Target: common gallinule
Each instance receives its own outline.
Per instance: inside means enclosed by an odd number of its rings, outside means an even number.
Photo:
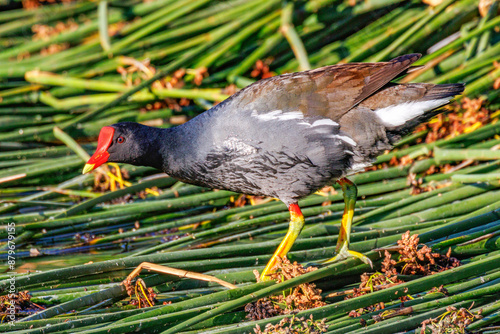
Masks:
[[[341,185],[344,194],[345,208],[337,244],[337,255],[332,260],[353,256],[372,264],[366,256],[348,249],[357,188],[345,177],[369,166],[375,158],[417,125],[440,112],[435,110],[445,105],[465,88],[463,84],[436,84],[420,83],[396,84],[389,82],[416,69],[410,65],[420,58],[421,54],[408,54],[387,62],[371,63],[355,63],[329,66],[307,71],[277,76],[258,81],[184,124],[170,129],[160,129],[129,122],[103,127],[99,135],[97,150],[85,166],[83,173],[88,172],[107,162],[119,162],[155,167],[184,182],[211,188],[224,189],[247,194],[268,196],[278,198],[288,206],[290,213],[290,224],[288,232],[262,273],[264,279],[271,272],[279,257],[285,257],[304,226],[304,218],[298,205],[298,200],[335,181]]]

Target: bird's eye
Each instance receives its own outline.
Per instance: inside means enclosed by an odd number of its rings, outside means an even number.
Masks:
[[[123,143],[125,141],[124,137],[121,136],[117,138],[117,143]]]

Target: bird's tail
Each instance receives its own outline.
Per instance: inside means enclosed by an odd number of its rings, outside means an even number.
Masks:
[[[464,90],[465,86],[462,82],[457,84],[443,84],[435,85],[427,91],[423,97],[408,104],[406,108],[402,108],[399,115],[393,117],[399,118],[399,121],[395,121],[393,126],[388,126],[386,130],[390,141],[393,143],[401,139],[401,137],[411,132],[418,125],[429,120],[436,115],[443,112],[442,107],[449,103],[456,95],[460,95]]]

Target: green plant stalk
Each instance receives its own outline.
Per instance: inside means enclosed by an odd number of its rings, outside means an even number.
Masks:
[[[235,82],[237,76],[241,75],[247,71],[260,59],[270,52],[282,41],[283,35],[279,33],[275,33],[275,34],[266,39],[262,44],[247,57],[234,68],[227,76],[228,82]]]
[[[475,228],[472,228],[464,232],[453,234],[448,237],[444,240],[439,241],[438,239],[436,243],[428,243],[432,248],[438,250],[442,250],[446,249],[451,246],[469,241],[478,238],[486,236],[490,234],[496,233],[500,229],[498,221],[495,221]],[[493,237],[494,235],[489,236]]]
[[[176,182],[176,180],[166,175],[160,178],[156,178],[152,180],[146,181],[121,189],[116,190],[88,200],[80,203],[52,217],[51,219],[57,219],[69,217],[88,210],[92,208],[96,205],[105,202],[124,196],[128,194],[132,194],[154,186],[161,187],[166,187],[170,186]]]
[[[53,281],[64,280],[70,277],[76,277],[88,275],[97,272],[109,272],[138,266],[141,262],[165,263],[169,263],[180,269],[187,268],[198,268],[203,264],[205,268],[209,268],[211,262],[217,266],[223,265],[223,268],[227,268],[241,260],[238,258],[229,259],[228,256],[238,255],[243,253],[247,255],[242,261],[255,265],[256,255],[265,262],[270,257],[269,253],[273,251],[278,244],[280,240],[267,241],[259,244],[259,249],[254,244],[216,247],[211,249],[196,249],[188,252],[182,251],[151,254],[141,256],[120,258],[91,264],[81,265],[38,273],[33,273],[29,275],[18,275],[16,281],[16,286],[22,288],[27,285],[36,284]],[[324,257],[334,253],[335,247],[323,247],[326,245],[321,245],[312,252],[311,246],[318,247],[317,240],[307,239],[301,239],[296,242],[297,246],[308,248],[308,251],[296,252],[292,252],[291,256],[298,258],[306,258],[312,253],[316,257]],[[0,290],[6,289],[9,285],[9,280],[2,280],[0,283]],[[329,238],[324,238],[322,242],[330,246],[331,243]],[[207,258],[207,262],[202,260]],[[216,259],[220,259],[218,264]]]
[[[442,75],[431,80],[432,83],[441,84],[451,82],[456,82],[463,78],[467,75],[475,73],[480,70],[486,68],[484,67],[489,67],[493,69],[493,59],[486,59],[481,62],[477,62],[474,64],[465,63],[463,68],[462,66],[452,71],[446,72]],[[500,52],[500,45],[496,44],[493,48]]]
[[[69,323],[76,328],[81,324],[83,325],[87,325],[89,320],[93,319],[94,323],[98,323],[111,321],[115,321],[124,317],[139,313],[143,313],[147,311],[147,309],[134,309],[115,312],[108,312],[104,314],[82,315],[81,312],[76,316],[72,315],[68,316],[59,316],[55,318],[26,321],[18,321],[13,324],[4,324],[0,325],[0,330],[5,331],[11,331],[34,328],[50,327],[51,324]]]
[[[435,230],[431,233],[424,233],[419,236],[422,243],[438,240],[449,235],[473,228],[479,226],[492,222],[492,221],[500,219],[500,201],[497,201],[482,208],[474,211],[460,218],[451,220],[449,223]]]
[[[198,56],[207,49],[214,45],[226,37],[234,33],[234,31],[239,29],[252,20],[256,20],[261,14],[271,11],[273,7],[277,4],[276,0],[271,1],[265,1],[261,6],[257,6],[256,9],[249,13],[248,12],[243,16],[223,26],[213,30],[200,36],[197,36],[171,46],[167,50],[162,49],[155,52],[146,52],[144,55],[145,58],[149,58],[153,60],[158,59],[162,59],[174,52],[176,52],[187,49],[185,45],[192,45],[193,43],[196,45],[203,43],[193,50],[187,51],[187,55],[194,57]],[[228,42],[233,44],[236,38],[241,38],[241,34]],[[199,65],[191,65],[196,68],[201,66]]]
[[[395,50],[391,55],[397,55],[402,54],[416,47],[421,47],[422,49],[439,45],[438,43],[446,43],[445,36],[449,36],[454,32],[459,30],[474,19],[477,14],[477,3],[469,0],[460,0],[451,5],[409,38],[406,42]],[[434,50],[430,48],[429,52]]]
[[[59,75],[47,72],[32,71],[30,72],[26,72],[25,76],[25,80],[29,82],[42,84],[45,85],[69,87],[90,90],[109,92],[121,92],[126,91],[128,87],[124,84],[114,82],[98,80],[87,80]]]
[[[391,330],[402,331],[406,329],[410,329],[421,324],[425,320],[437,317],[447,312],[447,307],[441,307],[421,314],[415,315],[411,317],[396,317],[392,319],[378,323],[374,324],[368,328],[362,333],[368,333],[372,334],[381,333],[379,334],[386,333],[389,328]],[[481,305],[487,301],[481,299],[477,300],[471,299],[449,305],[458,309],[463,308],[461,307],[467,308],[476,303]],[[360,329],[350,332],[358,334],[362,332]],[[337,331],[334,333],[340,333],[343,331]],[[369,323],[373,321],[369,321]]]
[[[89,159],[90,159],[90,155],[71,137],[63,131],[56,126],[55,126],[53,130],[54,136],[61,141],[85,162]]]
[[[99,34],[99,38],[101,46],[104,51],[109,51],[111,47],[110,37],[108,31],[108,1],[104,0],[101,0],[98,5],[98,20],[99,24],[98,28]]]
[[[79,175],[56,186],[55,185],[55,189],[62,189],[73,188],[78,186],[82,186],[89,185],[93,180],[93,175],[89,174],[85,175]],[[31,195],[29,195],[20,199],[21,201],[26,200],[26,201],[46,199],[57,193],[53,190],[47,190]],[[130,176],[134,176],[143,174],[145,170],[149,169],[146,167],[135,167],[128,169]],[[7,206],[0,207],[0,213],[5,213],[16,209],[19,207],[16,205],[9,205]],[[44,220],[43,216],[39,216],[38,218],[34,218],[35,220],[40,219]]]
[[[141,14],[136,16],[140,17],[140,20],[133,21],[128,25],[121,30],[121,36],[129,36],[148,25],[156,22],[166,15],[170,14],[179,8],[179,4],[175,4],[175,1],[171,0],[164,0],[162,1],[156,1],[154,6],[154,10],[149,9],[146,11],[141,11]],[[185,2],[180,2],[181,5],[185,5]]]
[[[488,183],[492,182],[497,181],[500,179],[500,173],[489,173],[487,174],[479,174],[463,175],[459,174],[453,175],[451,179],[455,182],[466,183],[480,183],[484,182]]]
[[[387,162],[394,157],[400,158],[409,154],[414,151],[421,149],[422,147],[426,147],[430,150],[436,147],[449,147],[458,143],[462,145],[468,145],[479,142],[500,133],[500,125],[495,123],[491,123],[482,127],[475,131],[468,133],[461,134],[455,137],[448,139],[441,139],[431,143],[425,144],[421,144],[415,145],[409,148],[391,152],[377,157],[375,164],[379,164],[385,162]]]
[[[316,309],[296,313],[299,318],[302,314],[313,314],[314,318],[318,319],[335,314],[347,312],[351,310],[381,302],[386,302],[395,299],[404,294],[412,294],[420,292],[441,284],[445,284],[458,281],[464,278],[479,274],[483,271],[484,266],[491,265],[500,259],[500,255],[496,255],[491,258],[448,270],[440,273],[417,280],[409,282],[359,297],[354,298]],[[257,291],[253,294],[232,301],[226,302],[215,309],[206,312],[170,328],[162,332],[162,334],[176,333],[210,317],[230,311],[266,296],[277,293],[301,284],[332,275],[341,271],[346,268],[346,264],[354,265],[361,262],[358,260],[345,260],[341,262],[322,268],[310,273],[299,276],[267,288]],[[271,320],[266,318],[265,322],[277,323],[286,316],[277,316]],[[247,327],[240,326],[240,332]],[[332,274],[333,268],[337,269]]]
[[[461,47],[463,43],[484,32],[494,28],[494,27],[500,23],[500,17],[497,17],[487,22],[483,27],[475,29],[464,36],[457,39],[429,55],[425,56],[415,63],[418,65],[424,64],[442,55],[450,50],[454,50]]]
[[[49,330],[45,328],[41,329],[29,330],[19,332],[19,334],[43,334],[53,332],[58,332],[61,330],[70,330],[73,332],[80,330],[84,333],[90,333],[101,332],[101,330],[92,330],[96,327],[95,325],[101,325],[99,327],[110,325],[110,319],[116,320],[121,318],[116,316],[114,318],[110,317],[98,318],[94,317],[90,319],[84,319],[77,321],[68,322],[50,326]],[[185,319],[187,319],[194,315],[200,314],[210,308],[210,306],[205,306],[178,312],[164,316],[162,320],[175,323]],[[88,324],[94,325],[92,326],[88,326]]]
[[[8,151],[0,152],[0,161],[12,160],[19,159],[21,160],[37,158],[52,158],[68,154],[72,151],[68,147],[60,146],[50,146],[52,147],[47,147],[28,149],[24,149],[12,151]]]
[[[56,171],[60,171],[68,169],[70,170],[82,163],[78,160],[75,161],[74,157],[68,156],[70,157],[63,157],[51,162],[44,162],[32,164],[32,165],[16,167],[4,172],[0,172],[0,178],[4,178],[17,175],[22,176],[20,179],[24,179],[32,178],[36,176],[45,175],[52,172]],[[19,178],[14,180],[8,181],[1,183],[0,187],[3,187],[14,182],[18,182]]]
[[[77,56],[81,57],[90,53],[93,52],[99,51],[100,48],[99,43],[99,39],[97,38],[88,37],[89,39],[85,43],[66,49],[54,54],[49,55],[43,54],[35,54],[30,56],[29,58],[23,59],[14,63],[10,61],[5,63],[11,66],[16,68],[17,70],[22,69],[28,70],[28,69],[39,69],[65,60],[71,57]]]
[[[192,233],[190,237],[185,237],[154,247],[155,250],[162,249],[177,250],[198,244],[206,240],[212,241],[210,240],[224,236],[232,235],[236,232],[247,231],[253,230],[255,225],[269,224],[275,221],[282,221],[272,219],[274,215],[270,215],[245,221],[239,221],[230,223],[223,226],[211,228],[212,229],[202,232]],[[317,225],[317,227],[308,227],[302,232],[300,237],[303,238],[311,237],[319,235],[330,234],[330,228],[326,228],[324,225]],[[320,214],[326,210],[318,207],[320,208],[314,208],[304,209],[303,212],[305,216],[316,215]],[[341,212],[330,214],[330,210],[327,210],[324,214],[329,213],[329,218],[341,218]],[[306,224],[311,224],[311,222],[317,222],[322,220],[323,218],[316,219],[318,218],[306,219]],[[334,228],[334,234],[338,234],[338,228]],[[283,235],[274,241],[282,241]],[[329,237],[324,241],[329,242],[333,237]],[[322,241],[315,238],[316,242],[320,243]],[[152,249],[149,249],[148,253],[151,253]],[[282,214],[278,214],[275,216],[282,216]],[[143,250],[141,254],[146,253]]]
[[[235,211],[242,211],[240,207],[240,210],[231,209],[201,214],[199,215],[192,215],[188,217],[158,224],[158,222],[166,221],[160,216],[144,220],[140,222],[145,225],[153,223],[155,225],[140,228],[135,231],[125,232],[118,235],[111,235],[95,240],[95,244],[105,243],[120,239],[123,239],[136,236],[142,234],[157,232],[165,229],[185,226],[201,222],[221,219]],[[141,251],[133,254],[135,256],[140,255]],[[171,214],[166,215],[170,218]]]
[[[451,218],[456,216],[473,212],[483,207],[497,202],[497,199],[493,196],[500,194],[500,190],[481,194],[463,200],[458,202],[454,202],[437,207],[414,213],[403,217],[389,219],[379,222],[366,224],[363,226],[368,226],[377,228],[380,227],[390,227],[402,224],[413,223],[446,218]]]
[[[478,44],[476,53],[479,55],[485,51],[489,45],[492,34],[492,32],[490,31],[485,31],[481,36]],[[482,27],[485,23],[485,22],[489,20],[497,14],[499,3],[499,1],[493,1],[493,3],[491,4],[485,17],[484,16],[479,24],[479,27]]]
[[[95,219],[90,222],[73,225],[69,225],[65,227],[50,230],[43,233],[41,232],[34,234],[33,239],[45,238],[57,235],[77,232],[85,230],[93,230],[100,227],[107,226],[111,226],[114,224],[132,222],[139,217],[139,223],[143,224],[143,223],[151,218],[145,218],[141,215],[127,214],[129,215],[121,215],[113,218]],[[171,219],[175,219],[172,223],[176,222],[187,215],[205,211],[206,210],[215,207],[213,206],[202,206],[195,209],[174,212],[160,216],[156,215],[152,216],[153,220],[158,220],[158,217],[164,217],[163,221]],[[133,232],[124,232],[123,234],[111,235],[101,238],[92,239],[92,245],[102,244],[101,240],[104,239],[110,238],[107,243],[114,240],[125,238],[127,237],[128,233],[134,233]],[[162,223],[157,225],[163,225]]]
[[[187,0],[172,2],[172,6],[166,6],[151,14],[152,19],[140,29],[130,34],[126,37],[114,43],[113,44],[110,52],[113,53],[148,35],[180,17],[207,3],[209,0],[197,0],[195,1]]]
[[[172,313],[196,307],[210,305],[235,299],[254,292],[260,289],[275,284],[271,281],[268,281],[245,286],[238,287],[237,289],[225,290],[208,295],[199,297],[169,305],[141,314],[130,316],[114,323],[112,327],[121,323],[126,324],[130,324],[134,321],[160,316],[165,314]]]
[[[500,77],[500,68],[497,68],[478,79],[467,85],[464,94],[473,97],[478,95],[482,93],[486,90],[492,87],[494,82]]]
[[[236,34],[215,47],[208,55],[203,57],[193,65],[194,69],[205,67],[207,68],[214,64],[216,60],[223,56],[227,52],[232,48],[243,41],[256,31],[277,18],[280,14],[280,11],[274,11],[262,18],[250,24],[249,24]]]
[[[388,45],[395,35],[398,35],[424,16],[425,12],[418,9],[411,9],[411,8],[401,13],[385,24],[380,26],[375,22],[349,37],[343,42],[338,41],[326,46],[320,51],[323,55],[322,60],[317,64],[323,65],[342,60],[342,49],[346,48],[350,51],[342,61],[349,62],[365,60],[369,56],[380,50],[386,45]],[[334,51],[341,54],[329,55]],[[397,13],[397,8],[393,11]],[[364,36],[368,37],[365,40]]]
[[[269,202],[267,206],[258,205],[250,207],[246,211],[229,215],[226,220],[229,221],[234,221],[242,219],[247,219],[273,213],[282,212],[288,212],[286,205],[281,202],[277,202],[274,204]],[[406,197],[406,192],[404,189],[402,192],[398,192],[391,194],[393,196],[379,196],[375,198],[371,198],[366,200],[357,199],[356,204],[357,208],[384,206],[398,201]],[[312,195],[299,201],[299,206],[303,208],[331,201],[341,201],[341,195],[339,194],[322,197]],[[344,203],[338,203],[330,206],[331,211],[340,210],[344,208]],[[360,195],[362,198],[364,195]]]
[[[19,44],[21,45],[0,52],[0,60],[5,60],[11,57],[14,57],[21,53],[37,51],[49,45],[67,42],[75,42],[82,39],[83,37],[96,31],[98,27],[98,22],[93,22],[82,25],[74,31],[70,31],[53,36],[46,40],[40,40],[29,43]],[[124,20],[123,14],[120,12],[111,12],[108,17],[109,23],[115,23]],[[91,5],[95,7],[95,4]]]
[[[200,9],[195,12],[189,14],[184,17],[178,19],[171,23],[171,27],[186,27],[191,26],[201,21],[211,21],[218,14],[232,14],[236,13],[240,14],[252,7],[256,5],[262,4],[262,0],[233,0],[222,3],[217,3],[205,8]],[[231,19],[238,16],[231,16],[230,15]]]
[[[158,1],[146,2],[139,2],[135,5],[130,8],[133,14],[136,16],[142,17],[163,7],[167,5],[174,0],[156,0]]]
[[[500,184],[497,182],[491,185],[467,186],[461,187],[460,188],[447,191],[441,191],[433,192],[434,196],[427,198],[420,199],[418,202],[410,206],[403,207],[403,205],[400,205],[399,209],[391,212],[383,216],[384,220],[406,216],[414,213],[423,211],[428,209],[437,208],[440,206],[460,200],[464,200],[490,191],[500,187]]]
[[[415,24],[411,28],[407,30],[387,47],[382,51],[368,59],[369,62],[376,62],[388,59],[389,55],[396,49],[404,43],[429,22],[457,0],[448,0],[441,3],[437,6],[435,8],[429,7],[426,14]]]
[[[214,235],[218,235],[221,233],[229,232],[231,233],[238,230],[252,228],[256,225],[265,224],[269,224],[269,222],[278,222],[289,219],[289,212],[281,212],[247,220],[239,221],[205,231],[194,234],[196,239],[200,240],[200,238]],[[135,253],[130,256],[137,256],[155,252],[167,248],[171,248],[192,240],[193,235],[189,235],[189,236],[172,241],[168,243],[161,244]],[[338,209],[339,205],[335,204],[327,206],[318,206],[306,208],[302,210],[305,217],[316,215]]]
[[[10,35],[24,29],[29,28],[42,20],[46,23],[58,20],[66,19],[66,18],[92,10],[96,7],[96,4],[91,2],[87,3],[78,3],[72,4],[63,8],[58,8],[54,11],[50,10],[50,15],[47,15],[47,13],[37,13],[31,18],[24,20],[17,20],[11,19],[11,21],[7,23],[0,25],[0,36]]]
[[[388,213],[400,208],[405,208],[409,205],[430,198],[439,197],[441,193],[449,192],[459,187],[456,185],[454,186],[444,187],[440,187],[431,191],[419,194],[405,198],[401,200],[375,209],[367,213],[360,215],[355,216],[353,221],[355,226],[361,223],[371,222],[375,220],[379,219]]]
[[[452,246],[452,254],[455,256],[461,256],[459,257],[477,255],[491,252],[500,249],[500,239],[499,237],[500,233],[497,231],[493,232],[482,235],[476,239],[465,243]]]
[[[24,77],[26,72],[36,70],[41,68],[44,71],[54,72],[66,69],[76,68],[85,64],[86,66],[104,58],[105,56],[99,53],[94,53],[86,54],[86,53],[95,50],[89,50],[82,54],[81,49],[89,49],[91,45],[87,45],[86,44],[67,50],[63,51],[59,54],[52,55],[52,59],[41,64],[35,63],[21,64],[18,66],[13,66],[2,68],[0,70],[0,77],[8,78],[9,77]],[[97,39],[94,45],[98,45],[99,41]]]
[[[385,193],[389,191],[394,191],[407,188],[406,179],[400,178],[381,183],[369,184],[364,185],[363,183],[386,179],[385,175],[394,174],[391,176],[397,176],[406,175],[406,173],[398,173],[402,170],[398,168],[394,169],[390,168],[385,170],[371,172],[355,175],[349,178],[358,185],[358,179],[362,185],[358,186],[358,198],[362,198],[367,196],[378,195]],[[228,217],[228,220],[234,220],[280,211],[284,211],[288,208],[281,202],[267,204],[265,208],[255,206],[244,213],[235,214]],[[306,207],[319,204],[328,201],[339,201],[343,200],[343,196],[340,192],[335,194],[324,196],[312,195],[299,201],[299,207]],[[385,203],[391,203],[396,200],[406,197],[403,193],[392,194],[394,198],[387,196],[379,197],[368,202],[360,202],[366,205],[370,204],[376,206]]]
[[[211,192],[179,198],[154,201],[145,201],[123,205],[117,205],[103,211],[72,217],[60,218],[56,220],[49,219],[44,221],[31,223],[24,225],[24,229],[35,229],[50,228],[66,226],[85,222],[89,219],[105,218],[114,217],[118,214],[123,215],[132,214],[141,216],[141,214],[148,215],[180,208],[185,208],[223,198],[228,198],[235,193],[227,191],[219,191],[217,192]]]
[[[202,98],[211,101],[224,101],[228,96],[219,92],[221,90],[207,89],[193,89],[189,90],[183,89],[152,89],[151,92],[146,91],[138,92],[131,96],[128,100],[132,102],[142,102],[153,101],[166,98]],[[40,101],[49,105],[57,109],[64,109],[68,110],[77,107],[85,105],[96,105],[106,103],[111,103],[121,96],[118,94],[97,94],[68,98],[60,100],[53,97],[47,93],[43,92],[40,95]]]
[[[457,283],[445,286],[450,296],[453,296],[462,292],[481,286],[485,286],[500,278],[500,271],[495,273],[478,277],[463,283]],[[422,296],[417,297],[408,301],[405,301],[404,306],[408,307],[440,299],[445,296],[441,293],[435,292],[433,293],[428,293]],[[330,332],[337,329],[344,329],[349,325],[356,323],[359,323],[359,318],[354,318],[347,316],[328,322]],[[365,320],[372,320],[373,315],[379,315],[380,311],[376,311],[361,315],[361,318]],[[392,310],[400,308],[400,303],[396,303],[386,307],[385,310]]]
[[[49,308],[22,319],[24,321],[50,318],[70,311],[75,309],[79,309],[85,306],[89,306],[108,299],[117,299],[119,300],[127,296],[126,288],[121,284],[117,284],[112,287],[93,293],[89,295],[80,297],[72,300]],[[154,275],[146,278],[144,280],[149,287],[163,283],[169,279],[167,276]]]
[[[169,25],[172,27],[176,27],[155,34],[138,41],[126,48],[118,51],[122,54],[127,54],[134,50],[147,48],[159,44],[163,43],[169,40],[185,36],[189,36],[195,33],[200,33],[196,38],[200,38],[201,41],[206,41],[206,37],[202,33],[211,27],[215,27],[229,22],[241,15],[266,2],[262,0],[252,1],[244,1],[238,0],[234,2],[235,7],[230,7],[220,12],[215,10],[210,17],[205,20],[197,20],[193,21],[188,25],[180,25],[182,18],[176,20]],[[185,19],[194,18],[202,11],[197,11],[183,18]],[[216,8],[218,6],[212,6],[207,8],[210,9]],[[177,45],[182,45],[182,42]],[[172,44],[168,47],[171,48]],[[228,5],[226,2],[224,5]]]
[[[295,56],[298,61],[300,71],[303,71],[311,69],[311,66],[308,59],[307,52],[292,22],[292,18],[294,10],[294,5],[292,1],[285,4],[281,13],[281,25],[280,30],[287,40]]]
[[[459,149],[442,149],[438,147],[434,147],[434,158],[439,165],[443,161],[458,161],[469,160],[481,161],[496,160],[500,159],[500,151],[481,149],[465,149],[467,150]]]
[[[68,127],[72,127],[79,123],[91,118],[107,110],[116,106],[128,98],[135,93],[150,85],[157,80],[167,75],[171,70],[175,69],[191,60],[227,34],[231,33],[236,28],[247,21],[236,21],[236,25],[226,25],[224,32],[220,33],[217,37],[202,45],[188,52],[182,57],[178,58],[174,61],[165,66],[152,77],[124,93],[120,97],[109,103],[101,107],[89,111],[61,124],[60,128],[64,130]],[[19,139],[33,136],[43,134],[51,130],[51,127],[44,127],[42,126],[32,130],[28,129],[21,134],[11,132],[0,135],[0,141],[14,139],[12,138]],[[244,20],[251,20],[258,12],[246,16]],[[263,11],[269,8],[267,5],[259,9]]]
[[[497,323],[500,319],[500,314],[499,307],[500,309],[500,304],[498,301],[494,303],[489,307],[485,307],[481,308],[483,318],[476,321],[466,327],[466,329],[471,331],[479,329],[491,324]],[[494,334],[499,328],[492,328],[492,331],[483,331],[484,334]],[[490,314],[490,309],[497,311]]]

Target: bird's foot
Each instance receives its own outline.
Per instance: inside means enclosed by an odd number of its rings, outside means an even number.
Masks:
[[[351,250],[348,249],[348,245],[346,241],[340,249],[337,254],[337,255],[330,259],[321,262],[321,264],[326,264],[335,262],[343,260],[350,257],[358,258],[359,259],[366,264],[370,265],[371,268],[373,268],[373,264],[372,262],[368,257],[361,253]]]

